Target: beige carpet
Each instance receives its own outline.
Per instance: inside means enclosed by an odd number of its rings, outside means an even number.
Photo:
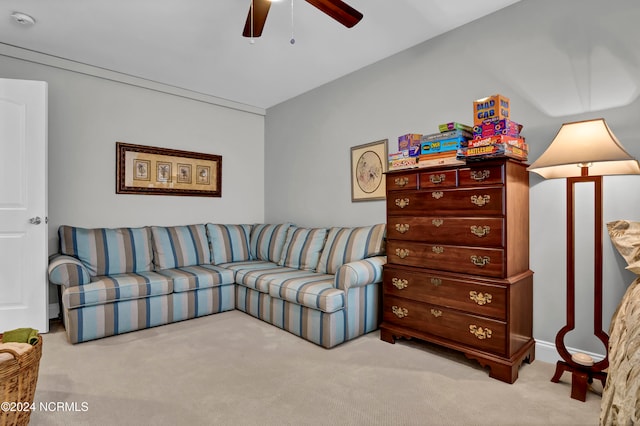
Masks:
[[[555,366],[539,361],[522,366],[518,381],[511,385],[489,378],[486,370],[459,354],[426,344],[402,341],[392,345],[379,340],[379,333],[375,332],[330,350],[326,350],[238,311],[234,311],[76,345],[69,345],[60,324],[54,324],[51,333],[44,335],[44,348],[35,400],[37,407],[42,402],[53,410],[47,412],[39,409],[31,415],[31,425],[525,425],[598,425],[600,395],[590,392],[585,403],[571,399],[568,373],[558,385],[550,382]]]

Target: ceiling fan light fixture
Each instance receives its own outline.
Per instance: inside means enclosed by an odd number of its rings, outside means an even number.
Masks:
[[[24,13],[20,12],[14,12],[10,15],[16,22],[22,25],[28,26],[35,25],[36,21],[33,17]]]

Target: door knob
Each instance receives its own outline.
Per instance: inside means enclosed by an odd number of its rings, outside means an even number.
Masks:
[[[41,222],[41,218],[37,216],[33,218],[31,218],[29,219],[29,223],[36,225],[39,225]]]

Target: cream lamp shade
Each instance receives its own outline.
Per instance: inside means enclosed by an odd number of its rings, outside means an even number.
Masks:
[[[606,123],[604,119],[600,118],[592,120],[564,123],[548,148],[527,170],[538,174],[546,179],[582,176],[582,167],[588,167],[588,174],[594,176],[640,174],[640,165],[637,160],[627,153]]]

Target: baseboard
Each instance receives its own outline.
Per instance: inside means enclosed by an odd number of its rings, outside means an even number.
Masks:
[[[554,343],[538,340],[536,340],[536,351],[535,356],[536,360],[538,360],[554,364],[558,361],[562,359],[557,351]],[[606,356],[603,354],[599,354],[578,349],[569,347],[566,349],[571,353],[581,352],[590,356],[597,362],[601,361]]]

